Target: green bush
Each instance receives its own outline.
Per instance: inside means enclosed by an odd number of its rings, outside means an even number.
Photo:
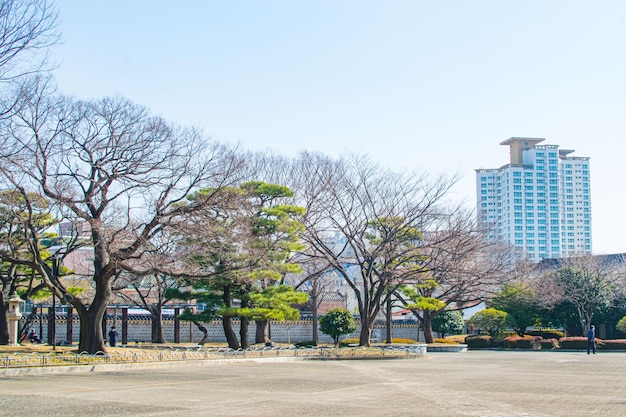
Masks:
[[[357,329],[353,315],[345,309],[336,308],[329,311],[319,319],[319,330],[324,333],[332,337],[333,337],[335,347],[339,346],[339,337],[352,333]]]
[[[561,349],[586,350],[587,348],[587,337],[566,337],[559,340],[559,345]],[[600,339],[596,339],[596,345],[598,349],[601,349],[604,342]]]
[[[508,349],[539,349],[540,345],[541,337],[526,336],[522,338],[523,337],[517,336],[506,337],[503,341],[503,346]]]
[[[544,339],[551,339],[553,338],[558,340],[559,339],[565,337],[565,335],[563,331],[552,329],[537,329],[535,330],[528,331],[524,334],[526,335],[533,336],[539,336],[543,338]]]
[[[597,345],[598,349],[605,350],[626,350],[626,339],[614,339],[610,340],[603,340],[602,343]]]
[[[490,336],[468,336],[465,340],[465,344],[467,344],[469,349],[486,348],[491,347],[493,338]]]
[[[551,339],[541,339],[539,343],[540,343],[540,347],[545,350],[550,349],[555,349],[559,348],[559,343],[558,339],[554,338],[549,338]]]
[[[463,318],[462,313],[458,311],[444,310],[433,317],[431,322],[432,330],[438,333],[441,338],[451,334],[457,334],[461,333],[465,324]]]
[[[296,347],[314,347],[318,345],[313,341],[301,341],[293,344]]]
[[[624,316],[617,322],[616,326],[616,330],[620,331],[618,332],[626,333],[626,316]]]
[[[487,308],[477,312],[469,319],[469,323],[473,324],[477,328],[487,331],[491,337],[495,337],[499,333],[501,329],[505,328],[507,320],[507,313],[503,311],[492,308]]]

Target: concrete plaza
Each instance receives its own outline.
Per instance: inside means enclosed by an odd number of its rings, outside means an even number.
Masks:
[[[0,415],[7,416],[219,416],[351,416],[358,417],[381,416],[422,416],[445,417],[459,416],[510,417],[581,416],[626,416],[626,353],[604,353],[593,355],[577,352],[532,352],[472,351],[463,353],[440,353],[413,360],[349,360],[337,361],[301,360],[206,362],[174,366],[87,372],[54,373],[43,375],[3,376],[0,391]]]

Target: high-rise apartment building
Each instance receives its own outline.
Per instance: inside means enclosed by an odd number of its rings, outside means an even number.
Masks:
[[[592,252],[591,233],[591,214],[589,158],[572,156],[573,150],[559,149],[559,145],[541,145],[543,138],[532,138],[512,137],[500,143],[510,147],[510,163],[496,169],[476,169],[477,193],[477,212],[479,225],[489,228],[489,237],[509,242],[527,253],[528,257],[537,262],[545,258],[558,258]]]

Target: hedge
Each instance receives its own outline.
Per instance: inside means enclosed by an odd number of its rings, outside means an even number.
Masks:
[[[540,342],[540,347],[545,350],[548,349],[555,349],[559,348],[559,340],[555,338],[552,338],[548,339],[541,339]]]
[[[503,347],[510,349],[538,349],[542,346],[540,346],[541,337],[525,336],[523,338],[519,336],[512,336],[504,339],[503,342]]]
[[[559,342],[560,348],[562,349],[587,350],[587,337],[566,337],[560,339]],[[596,345],[599,349],[603,343],[603,341],[599,339],[596,339]]]
[[[525,332],[525,335],[542,337],[544,339],[559,339],[565,337],[565,335],[563,331],[552,329],[538,329],[536,330],[532,330]]]
[[[492,336],[469,336],[465,338],[465,344],[467,344],[469,349],[483,348],[487,348],[491,347],[492,343]]]
[[[444,338],[437,338],[433,341],[436,343],[445,344],[453,344],[455,345],[459,343],[457,341]],[[394,341],[396,340],[395,338]]]
[[[522,338],[518,336],[512,336],[499,340],[494,340],[488,336],[479,336],[474,335],[466,337],[465,342],[470,349],[489,348],[494,347],[498,348],[500,347],[508,349],[542,349],[547,350],[554,349],[577,350],[587,350],[587,337],[564,337],[559,339],[553,338],[542,339],[540,336],[526,336]],[[607,340],[595,339],[597,350],[626,350],[626,339],[619,339]]]
[[[310,341],[302,341],[295,343],[294,344],[295,347],[314,347],[318,345],[313,341],[312,340]]]
[[[598,349],[605,350],[626,350],[626,339],[615,339],[611,340],[603,340],[602,343],[597,345]]]
[[[414,341],[416,340],[405,338],[393,338],[392,341],[393,344],[417,344],[418,342]],[[382,343],[386,343],[386,339],[385,341],[384,339]]]
[[[346,347],[353,344],[359,344],[359,339],[357,338],[347,338],[340,341],[339,344],[340,347]]]

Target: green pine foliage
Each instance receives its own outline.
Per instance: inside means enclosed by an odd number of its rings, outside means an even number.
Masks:
[[[206,230],[191,233],[183,237],[191,249],[186,261],[198,269],[200,276],[188,278],[192,289],[181,295],[181,299],[194,299],[207,304],[209,308],[194,318],[200,321],[206,321],[215,317],[230,318],[243,318],[260,322],[270,320],[294,320],[299,318],[299,311],[291,306],[307,302],[308,295],[280,283],[285,274],[302,272],[300,266],[290,260],[293,254],[304,249],[299,237],[303,227],[300,220],[304,213],[304,208],[288,203],[294,194],[288,187],[257,181],[249,181],[238,187],[232,187],[222,191],[227,202],[226,207],[214,212],[208,212],[204,222]],[[201,200],[212,194],[212,190],[205,189],[187,197],[190,202]],[[239,305],[235,305],[234,300],[240,300]],[[244,348],[247,341],[241,341]]]

